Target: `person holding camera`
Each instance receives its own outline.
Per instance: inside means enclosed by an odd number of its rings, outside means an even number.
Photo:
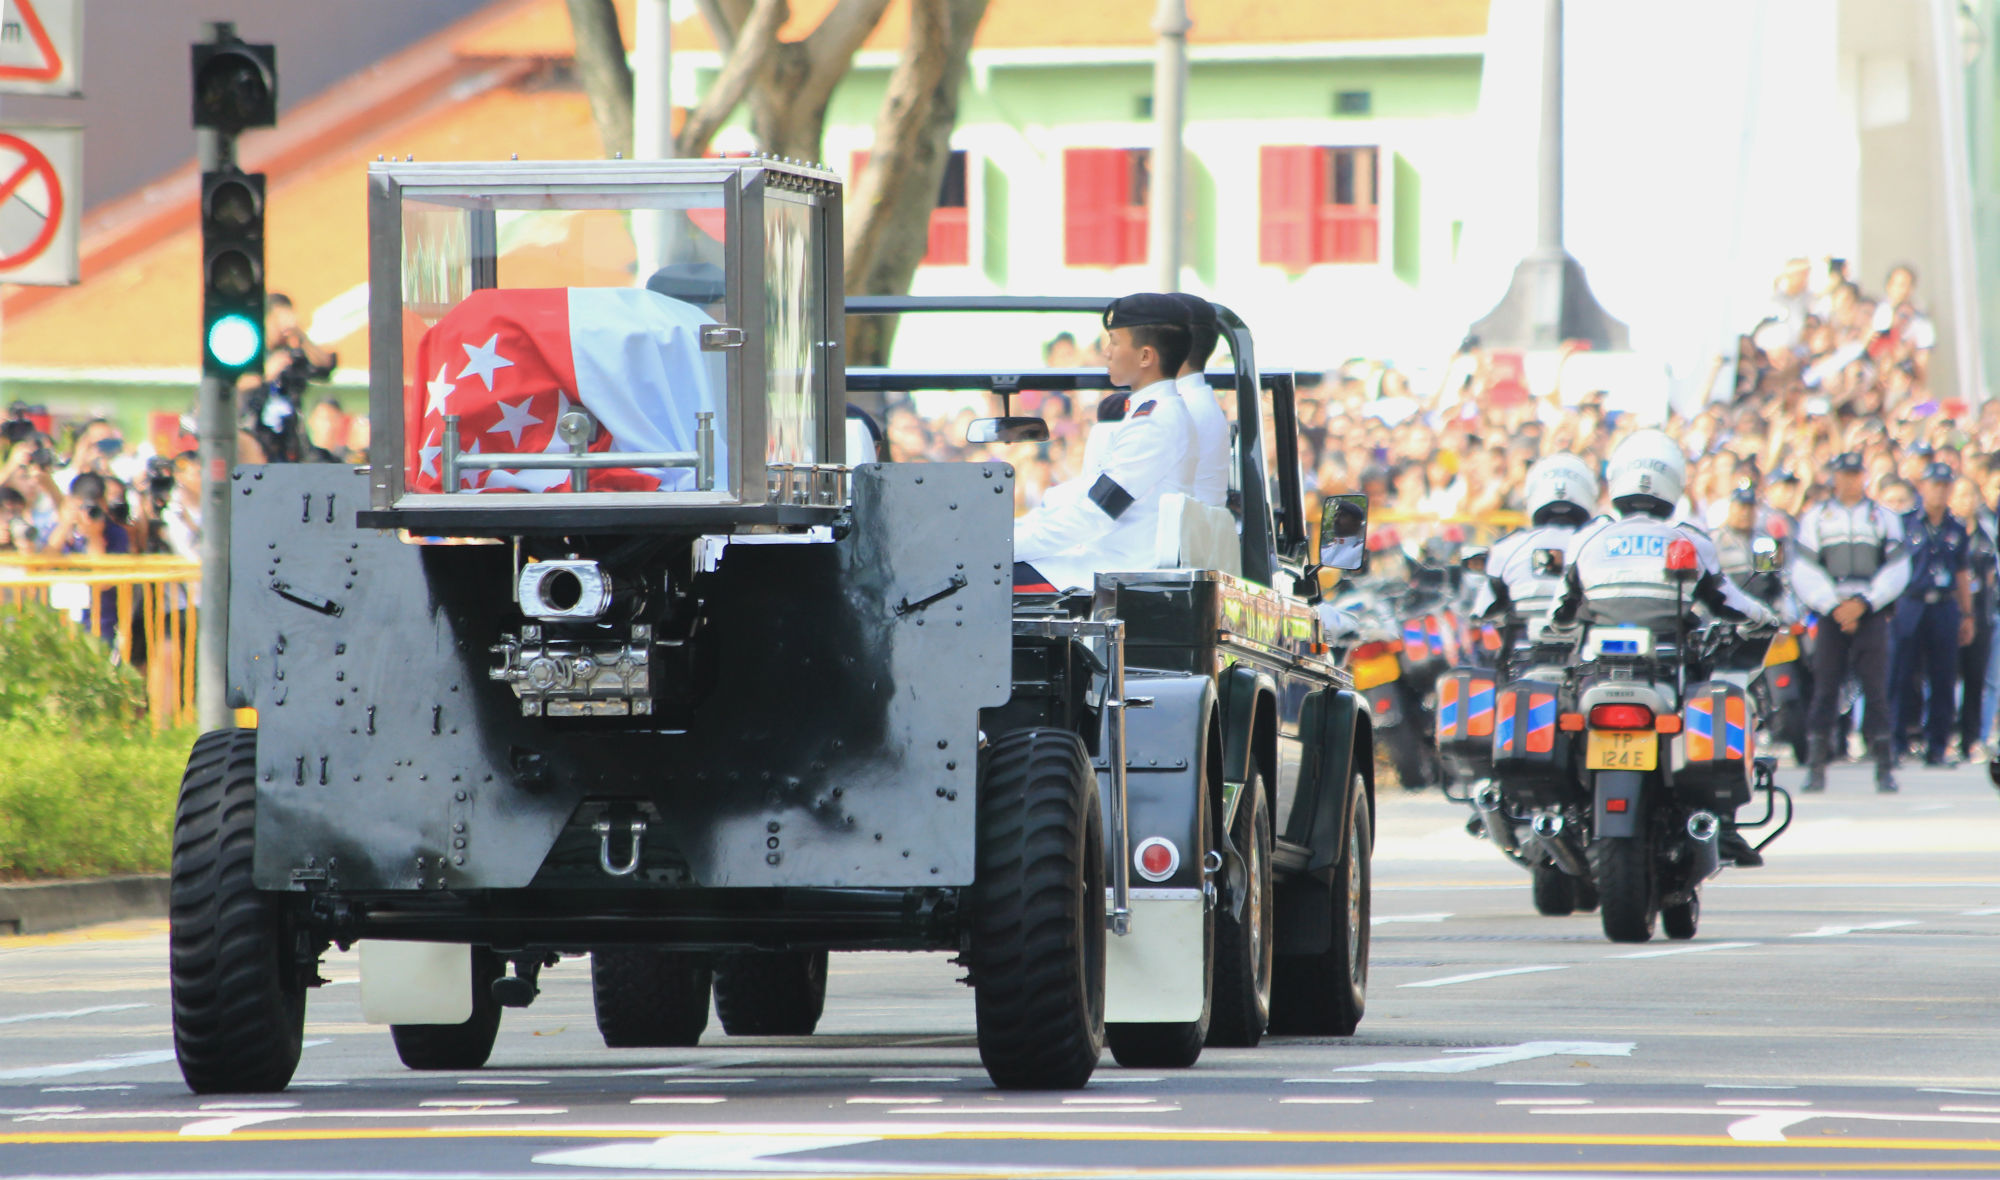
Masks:
[[[313,457],[305,437],[303,408],[307,384],[328,381],[339,360],[337,354],[322,348],[308,337],[288,296],[273,292],[267,299],[267,346],[265,370],[261,377],[247,373],[240,382],[242,422],[270,462],[297,462]]]

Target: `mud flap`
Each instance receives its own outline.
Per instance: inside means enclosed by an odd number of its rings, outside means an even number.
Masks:
[[[1131,901],[1132,920],[1129,934],[1106,938],[1105,1020],[1109,1023],[1158,1023],[1195,1021],[1201,1017],[1206,982],[1203,976],[1203,926],[1205,901],[1199,889],[1161,888],[1134,888]]]
[[[361,1011],[365,1023],[397,1025],[453,1025],[467,1022],[473,1014],[473,980],[471,947],[461,944],[371,940],[359,941]]]
[[[1644,775],[1639,771],[1600,771],[1595,774],[1594,786],[1595,808],[1593,838],[1624,838],[1638,835],[1640,830],[1641,789]]]

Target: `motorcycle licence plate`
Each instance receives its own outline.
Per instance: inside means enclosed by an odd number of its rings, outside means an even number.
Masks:
[[[1593,730],[1588,733],[1586,751],[1586,768],[1590,770],[1628,770],[1649,771],[1657,768],[1658,736],[1652,731],[1636,731],[1630,732]]]

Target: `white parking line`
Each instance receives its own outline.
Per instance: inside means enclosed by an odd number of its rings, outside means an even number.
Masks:
[[[1540,965],[1493,970],[1402,984],[1400,988],[1431,988],[1503,977],[1568,969],[1569,964],[1556,965]]]
[[[1723,942],[1719,943],[1692,945],[1607,956],[1612,959],[1649,959],[1712,951],[1749,948],[1763,945],[1755,942]]]
[[[0,1026],[38,1021],[68,1019],[98,1014],[138,1009],[150,1006],[144,1003],[125,1003],[123,1004],[103,1005],[63,1011],[42,1012],[8,1017],[0,1017]]]

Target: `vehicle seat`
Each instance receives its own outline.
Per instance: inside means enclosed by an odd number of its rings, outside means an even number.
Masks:
[[[1241,544],[1235,517],[1225,508],[1206,505],[1184,494],[1168,493],[1161,497],[1155,552],[1155,569],[1213,569],[1236,575],[1241,573]]]

